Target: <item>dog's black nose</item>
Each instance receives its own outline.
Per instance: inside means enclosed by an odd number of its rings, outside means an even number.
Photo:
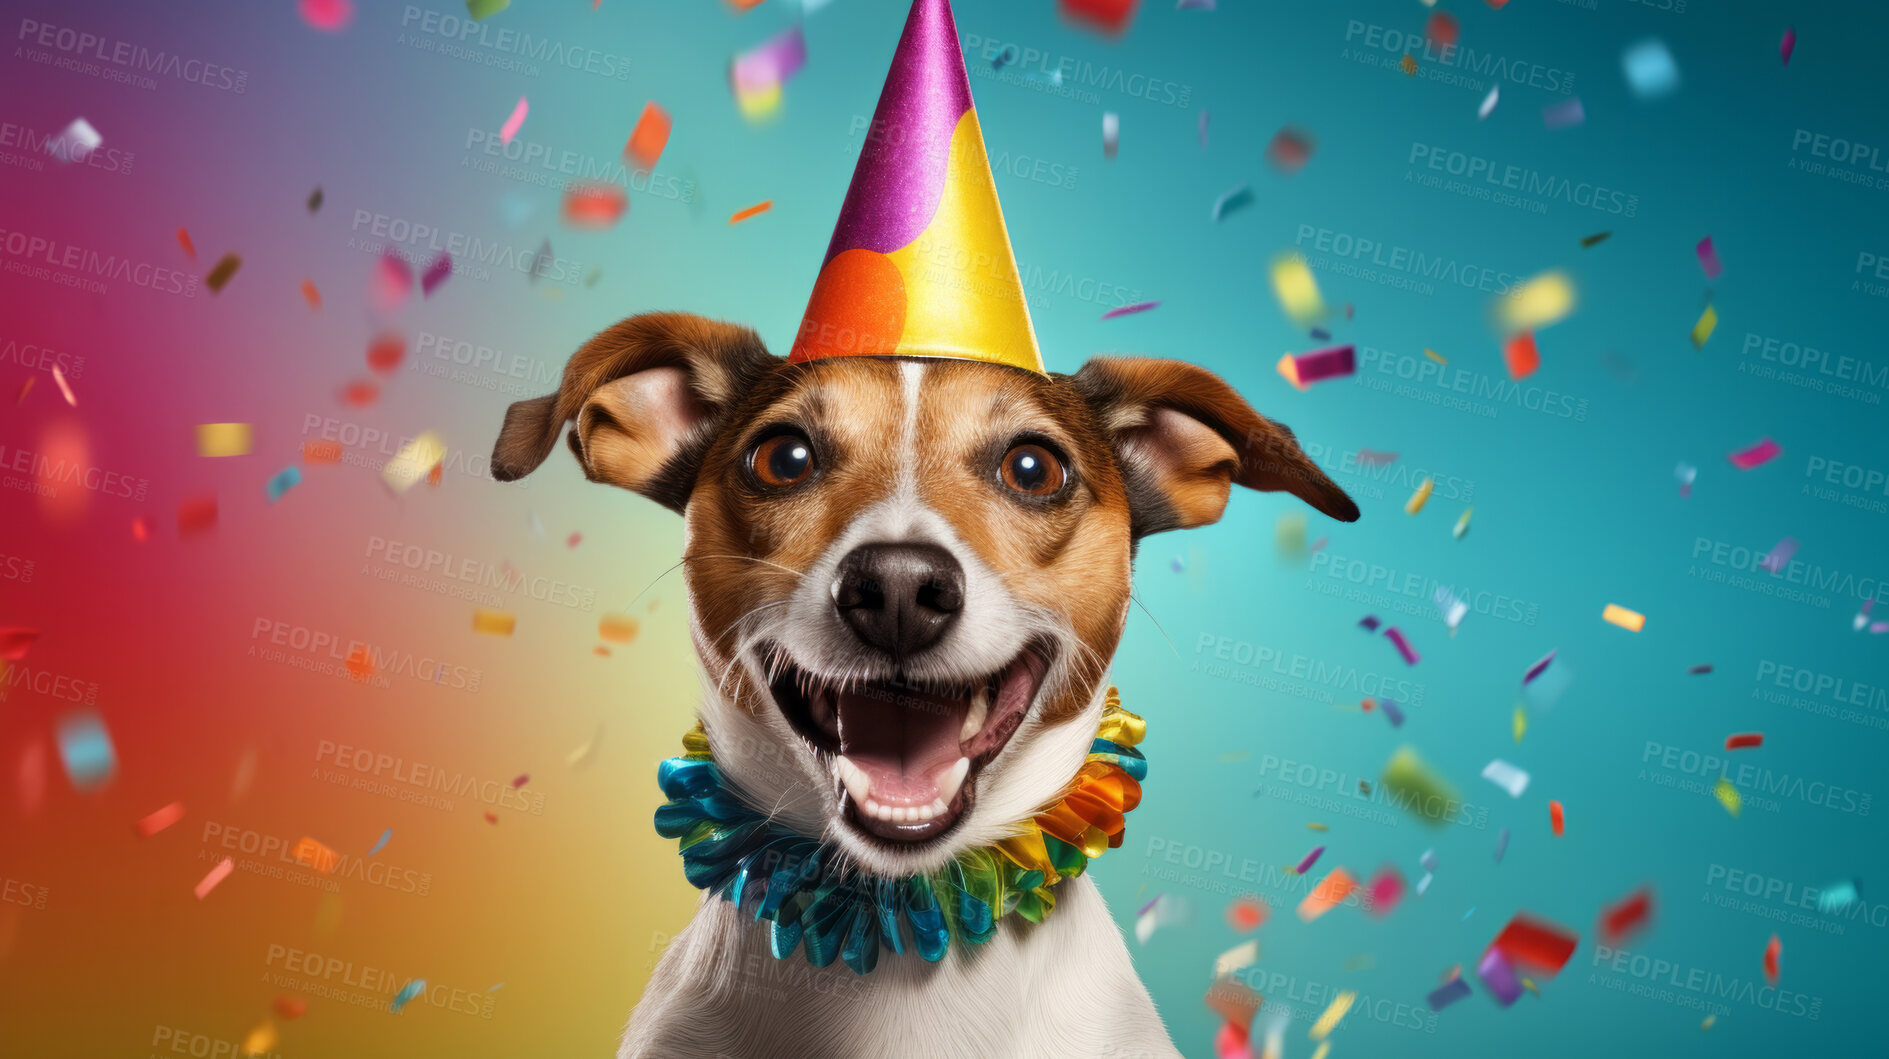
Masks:
[[[925,543],[878,543],[858,546],[841,560],[832,589],[834,604],[841,617],[862,641],[902,659],[937,642],[958,616],[963,603],[964,581],[962,566],[945,548]]]

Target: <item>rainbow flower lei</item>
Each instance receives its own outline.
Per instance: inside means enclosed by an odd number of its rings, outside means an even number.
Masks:
[[[784,828],[741,801],[726,786],[699,722],[683,739],[684,755],[663,761],[657,778],[668,801],[654,814],[657,833],[678,840],[688,881],[769,922],[771,954],[786,959],[804,941],[807,961],[823,968],[839,958],[858,975],[875,969],[881,947],[903,954],[909,945],[927,962],[942,959],[954,937],[978,945],[994,936],[999,918],[1012,912],[1039,923],[1054,910],[1056,882],[1082,874],[1089,860],[1122,843],[1126,814],[1138,805],[1147,762],[1135,748],[1145,735],[1145,720],[1122,708],[1116,688],[1109,687],[1098,732],[1085,761],[1058,802],[1018,826],[1019,833],[992,846],[967,851],[939,871],[897,879],[863,875],[846,862],[835,847]]]

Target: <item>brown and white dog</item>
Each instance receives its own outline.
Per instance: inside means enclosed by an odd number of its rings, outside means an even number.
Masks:
[[[541,465],[564,432],[588,479],[631,489],[684,515],[692,637],[703,668],[702,720],[724,776],[745,801],[797,832],[838,845],[857,871],[899,877],[939,868],[964,849],[991,845],[1059,797],[1084,760],[1101,714],[1108,666],[1127,619],[1135,542],[1150,533],[1205,525],[1220,518],[1232,485],[1291,492],[1334,519],[1356,520],[1356,504],[1304,455],[1288,429],[1261,416],[1213,373],[1178,361],[1099,356],[1072,375],[1042,375],[975,361],[853,356],[790,364],[770,354],[752,329],[667,312],[628,318],[591,339],[568,362],[557,393],[511,405],[494,451],[495,475],[510,481]],[[1056,913],[1037,926],[1006,917],[988,944],[955,947],[938,963],[888,955],[871,976],[772,960],[764,927],[707,892],[693,920],[668,947],[629,1023],[620,1056],[1176,1056],[1096,886],[1087,874],[1058,884]]]

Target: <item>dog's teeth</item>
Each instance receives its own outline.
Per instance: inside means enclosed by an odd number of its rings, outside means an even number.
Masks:
[[[949,769],[938,778],[939,794],[939,801],[947,805],[956,797],[971,765],[968,757],[960,757]]]
[[[947,811],[947,805],[941,798],[930,804],[927,808],[930,813],[934,817]]]
[[[972,700],[960,733],[960,742],[968,742],[982,730],[988,714],[989,694],[987,689],[979,688]]]
[[[856,804],[866,805],[873,804],[869,798],[871,786],[870,777],[860,768],[842,754],[836,758],[836,769],[842,782],[845,786]]]

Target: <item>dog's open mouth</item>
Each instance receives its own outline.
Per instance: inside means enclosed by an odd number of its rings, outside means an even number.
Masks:
[[[1051,655],[1045,644],[1030,644],[1000,670],[980,680],[951,684],[921,683],[898,677],[872,681],[828,682],[788,661],[771,683],[772,694],[787,720],[823,755],[840,783],[841,816],[858,830],[891,843],[923,843],[947,833],[973,802],[977,772],[1000,752],[1022,724],[1048,671]],[[764,645],[761,657],[779,659],[783,653]]]

